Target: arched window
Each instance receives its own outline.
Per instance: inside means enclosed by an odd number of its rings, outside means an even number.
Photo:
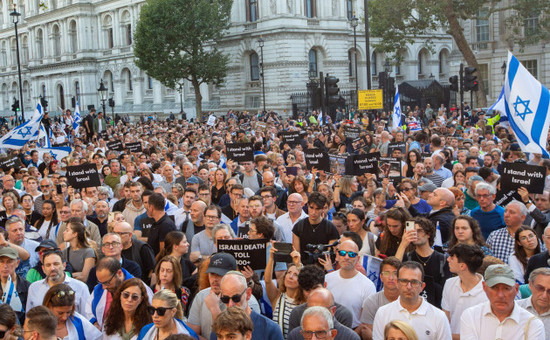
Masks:
[[[54,25],[52,29],[53,42],[53,46],[54,56],[59,57],[61,54],[61,37],[59,27],[58,25]]]
[[[109,70],[105,71],[102,79],[103,79],[105,85],[108,89],[110,92],[114,92],[113,74]]]
[[[149,76],[147,78],[147,88],[150,90],[154,89],[153,88],[153,78]]]
[[[22,40],[22,53],[21,55],[22,63],[26,64],[29,60],[29,54],[28,37],[29,36],[25,35]]]
[[[5,67],[7,66],[7,45],[6,41],[2,41],[2,45],[0,53],[1,53],[0,58],[0,66]]]
[[[76,22],[74,20],[70,22],[69,29],[70,45],[70,49],[71,53],[76,53],[78,49],[77,30]]]
[[[132,34],[131,19],[130,15],[128,11],[124,11],[122,15],[121,22],[121,28],[124,35],[123,40],[126,45],[131,45],[132,43]]]
[[[128,92],[133,91],[132,78],[130,70],[128,68],[124,68],[122,72],[122,77],[125,83],[125,90]]]
[[[443,49],[439,54],[439,73],[441,74],[445,74],[448,72],[449,62],[449,52],[447,49]]]
[[[255,81],[259,80],[260,76],[259,63],[259,58],[257,53],[253,52],[254,53],[251,53],[249,57],[250,67],[250,79],[251,81]]]
[[[252,22],[254,22],[258,20],[258,0],[246,0],[246,7],[247,21]]]
[[[114,46],[114,37],[112,24],[112,20],[111,16],[108,15],[104,17],[103,24],[104,37],[105,45],[106,48],[113,48]]]
[[[316,77],[318,73],[318,59],[317,52],[315,49],[311,49],[308,54],[309,67],[308,69],[309,71],[313,71],[313,73],[315,76]]]
[[[39,29],[37,30],[36,39],[37,54],[36,57],[39,61],[40,60],[44,58],[44,50],[43,37],[43,33],[42,29]]]
[[[418,74],[421,75],[429,74],[428,65],[427,66],[428,58],[428,54],[426,49],[421,49],[418,54]]]

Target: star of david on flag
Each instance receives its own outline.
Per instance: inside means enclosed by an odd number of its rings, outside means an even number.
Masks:
[[[508,57],[504,90],[504,109],[510,125],[523,152],[542,154],[546,159],[550,156],[546,150],[548,133],[548,128],[550,124],[550,91],[534,77],[529,72],[519,61],[518,59],[509,52]]]
[[[39,158],[42,159],[44,154],[48,152],[51,156],[53,161],[54,160],[61,161],[64,157],[68,157],[71,151],[72,151],[71,147],[46,147],[42,148],[38,148],[35,150],[37,150],[39,154]]]
[[[36,139],[38,137],[40,128],[40,123],[43,116],[43,112],[42,107],[40,103],[38,103],[33,117],[28,121],[15,128],[0,139],[0,148],[7,149],[21,149],[28,141]]]
[[[395,97],[394,102],[394,110],[392,116],[392,130],[395,130],[399,128],[401,120],[401,107],[398,86],[396,85]]]
[[[74,130],[77,130],[81,123],[81,116],[79,106],[79,104],[77,100],[75,107],[75,109],[73,117],[74,120],[72,126]]]

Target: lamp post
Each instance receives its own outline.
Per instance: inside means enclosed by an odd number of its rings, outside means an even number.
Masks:
[[[108,89],[109,88],[105,87],[103,80],[101,78],[100,83],[98,90],[99,95],[102,102],[102,107],[104,116],[106,116],[106,109],[105,102],[107,98]],[[114,125],[115,118],[114,115],[114,109],[113,112],[113,118],[112,116],[113,122],[113,127]]]
[[[22,82],[21,69],[19,49],[18,31],[17,26],[21,13],[16,11],[16,5],[14,2],[13,6],[13,10],[10,14],[15,27],[16,47],[16,51],[18,70],[19,86],[20,98],[20,102],[21,118],[23,122],[25,121],[24,112],[24,106],[22,86]],[[17,120],[17,114],[16,116],[16,122]]]
[[[261,53],[261,60],[260,64],[261,68],[262,88],[263,106],[263,111],[265,114],[266,110],[265,91],[265,86],[264,67],[264,57],[263,53],[264,41],[262,37],[260,37],[257,41],[259,45]]]
[[[354,60],[355,86],[356,106],[358,109],[358,69],[357,62],[358,64],[357,55],[356,32],[356,30],[359,21],[357,17],[354,15],[351,20],[351,25],[353,28],[354,48]]]
[[[370,41],[369,21],[368,6],[368,1],[370,0],[364,0],[364,12],[365,22],[366,54],[366,58],[367,80],[367,89],[370,90],[371,88],[371,68]]]

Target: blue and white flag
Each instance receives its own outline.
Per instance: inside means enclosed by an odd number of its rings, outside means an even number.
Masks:
[[[489,111],[498,111],[500,114],[500,118],[499,123],[508,126],[508,118],[506,114],[506,106],[504,98],[505,91],[504,90],[504,85],[503,87],[500,94],[498,99],[497,100],[489,109]]]
[[[401,109],[400,98],[398,89],[398,85],[396,85],[394,104],[392,118],[392,122],[391,129],[392,131],[396,130],[400,127],[401,119],[401,113],[402,113]]]
[[[380,265],[383,259],[374,256],[368,255],[364,255],[361,259],[361,264],[363,268],[364,268],[368,278],[373,282],[378,292],[382,289],[382,283],[380,279]]]
[[[41,159],[43,159],[43,154],[48,153],[52,156],[52,160],[62,161],[60,160],[64,158],[64,157],[68,157],[71,151],[72,151],[71,147],[45,147],[41,148],[37,148],[36,150],[38,151],[40,160]]]
[[[541,154],[547,159],[549,155],[546,150],[548,133],[548,129],[550,124],[550,91],[544,86],[534,77],[528,71],[510,51],[508,57],[504,90],[505,110],[509,123],[513,130],[522,151],[524,152]]]
[[[41,124],[40,127],[38,138],[38,144],[42,147],[51,147],[51,141],[49,137],[43,124]]]
[[[81,123],[81,117],[80,113],[79,104],[80,103],[76,102],[75,109],[73,117],[73,122],[72,126],[74,130],[77,130]]]
[[[318,124],[320,126],[322,126],[324,122],[323,121],[323,113],[324,112],[320,111],[317,118]]]
[[[38,103],[33,117],[28,121],[22,124],[11,131],[5,135],[0,139],[0,148],[9,149],[21,149],[29,140],[34,140],[38,137],[40,128],[40,123],[43,116],[43,112],[42,107],[40,103]]]

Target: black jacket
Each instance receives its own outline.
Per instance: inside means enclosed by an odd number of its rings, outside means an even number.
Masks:
[[[547,250],[546,252],[540,253],[537,254],[532,256],[529,260],[526,268],[524,277],[524,281],[527,285],[529,277],[532,271],[538,268],[549,267],[550,265],[548,261],[550,258],[549,252]]]
[[[441,234],[443,244],[450,239],[450,235],[452,227],[452,222],[456,216],[455,215],[451,207],[447,207],[439,210],[435,212],[431,212],[427,214],[420,214],[412,205],[408,208],[411,215],[415,217],[418,216],[425,217],[432,221],[437,228],[438,223]]]
[[[126,258],[122,257],[122,261],[121,266],[126,270],[133,276],[137,278],[141,278],[142,272],[140,266],[135,262]],[[97,279],[96,272],[96,267],[94,266],[89,273],[88,279],[86,283],[88,287],[90,292],[92,292],[95,286],[99,283]]]
[[[24,278],[22,276],[18,275],[16,277],[17,281],[16,282],[16,290],[19,297],[21,301],[23,308],[23,309],[26,308],[27,302],[28,290],[31,284]],[[16,312],[17,317],[21,325],[23,325],[25,320],[25,312]],[[0,296],[2,296],[4,292],[3,293],[2,285],[0,285]]]

